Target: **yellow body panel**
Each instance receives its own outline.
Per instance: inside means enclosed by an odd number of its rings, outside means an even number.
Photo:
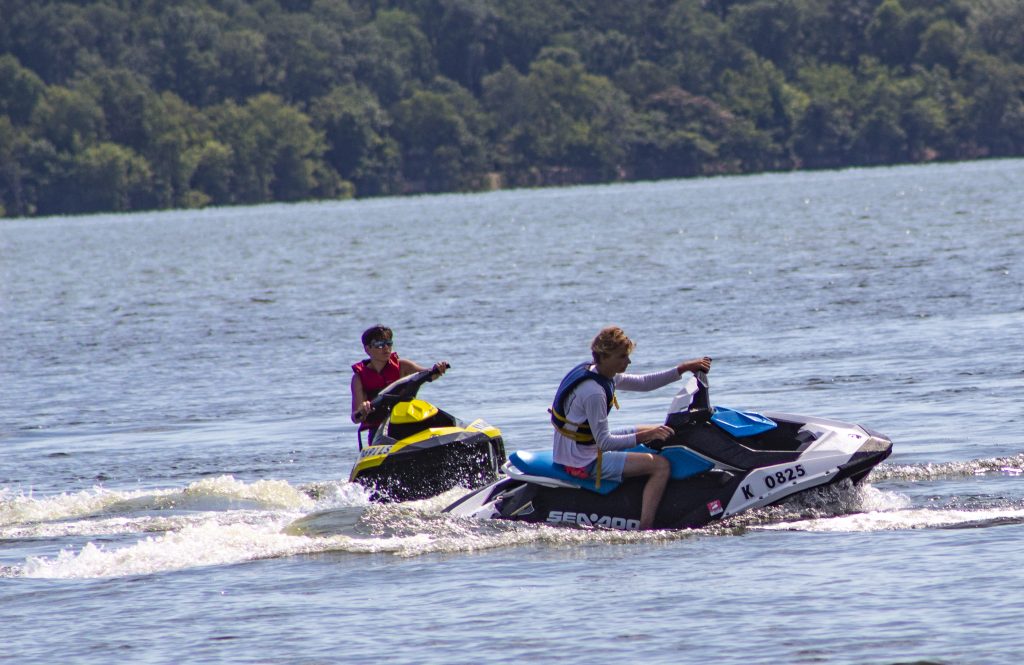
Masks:
[[[481,419],[477,419],[468,425],[465,429],[479,431],[490,437],[496,437],[501,435],[500,430]]]
[[[350,481],[355,479],[359,472],[378,466],[393,452],[397,452],[403,448],[435,437],[465,431],[460,427],[442,427],[438,428],[427,428],[391,445],[376,445],[367,447],[360,451],[359,458],[350,475]]]
[[[394,406],[391,416],[391,422],[397,424],[405,424],[422,421],[435,415],[438,411],[437,407],[425,401],[416,399],[406,402],[401,402]]]
[[[480,432],[491,438],[498,437],[502,434],[499,429],[491,425],[482,419],[478,419],[466,426],[426,428],[392,444],[366,446],[360,451],[359,457],[350,474],[350,481],[354,481],[358,474],[382,464],[389,454],[396,452],[407,446],[419,443],[428,439],[464,431]],[[403,424],[422,421],[438,413],[437,407],[423,400],[414,399],[407,402],[401,402],[394,407],[390,419],[390,423]]]

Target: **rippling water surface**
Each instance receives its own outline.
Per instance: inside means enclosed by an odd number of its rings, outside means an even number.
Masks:
[[[1000,663],[1020,660],[1024,572],[1024,161],[991,161],[956,165],[773,175],[487,194],[4,222],[0,234],[0,656],[20,663],[197,662],[577,662]],[[349,365],[362,357],[358,333],[379,320],[395,327],[398,353],[425,364],[444,357],[454,368],[420,395],[462,417],[483,417],[502,428],[509,450],[548,447],[547,402],[565,370],[586,356],[590,337],[604,324],[621,324],[638,342],[632,369],[649,372],[701,354],[713,355],[712,400],[736,408],[814,414],[862,423],[892,437],[895,453],[862,486],[821,491],[699,531],[632,534],[455,520],[439,512],[462,491],[420,502],[380,507],[346,479],[355,457],[354,428],[347,419]],[[659,421],[674,391],[626,395],[616,423]]]

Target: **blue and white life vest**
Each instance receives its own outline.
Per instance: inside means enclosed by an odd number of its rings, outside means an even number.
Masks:
[[[617,405],[615,397],[615,385],[613,380],[589,369],[591,363],[585,362],[573,368],[562,380],[556,392],[552,405],[549,409],[552,425],[558,432],[582,445],[595,445],[595,440],[589,422],[576,423],[568,420],[565,415],[565,401],[574,388],[584,381],[593,380],[597,382],[605,392],[607,400],[607,409],[610,413],[612,405]]]

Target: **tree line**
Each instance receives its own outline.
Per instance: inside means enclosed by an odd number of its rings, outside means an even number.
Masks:
[[[0,0],[0,216],[28,216],[537,186],[1023,155],[1024,141],[1024,3],[1017,0],[357,0]]]

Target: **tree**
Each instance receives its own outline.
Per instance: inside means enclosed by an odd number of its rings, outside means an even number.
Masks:
[[[740,63],[735,57],[741,49],[730,40],[724,23],[712,13],[704,10],[701,0],[680,0],[673,5],[664,18],[665,46],[666,53],[660,64],[672,71],[679,86],[694,93],[700,94],[711,93],[722,71]]]
[[[647,98],[674,85],[675,79],[670,71],[653,62],[645,60],[638,60],[626,68],[619,70],[613,78],[614,85],[627,94],[634,103],[640,103]]]
[[[945,67],[935,67],[928,69],[918,67],[914,69],[913,83],[919,86],[909,108],[905,110],[903,124],[907,133],[911,159],[915,161],[937,159],[959,159],[967,156],[962,141],[965,121],[969,113],[968,101],[958,88],[957,81]]]
[[[315,174],[325,172],[320,166],[323,149],[323,136],[312,127],[308,116],[288,105],[279,97],[268,93],[252,98],[242,107],[230,101],[210,109],[208,116],[212,124],[214,138],[230,150],[229,189],[233,203],[255,203],[273,200],[299,200],[317,191],[320,185],[332,186],[337,183],[319,182]],[[223,156],[223,151],[215,150],[214,155]]]
[[[312,99],[335,86],[353,81],[356,62],[353,50],[348,47],[346,35],[338,31],[334,26],[316,21],[311,14],[285,14],[277,17],[267,25],[265,49],[271,73],[270,89],[289,103]]]
[[[267,57],[267,38],[265,34],[252,29],[238,29],[223,32],[218,35],[212,46],[217,67],[214,77],[214,84],[217,90],[216,98],[241,101],[265,91],[279,82]]]
[[[866,31],[874,52],[884,63],[892,65],[902,65],[908,63],[917,51],[918,45],[909,25],[908,15],[899,0],[884,0],[875,11],[871,22]]]
[[[800,85],[807,95],[807,104],[797,121],[793,134],[793,150],[803,166],[815,168],[833,168],[843,165],[853,140],[854,130],[853,96],[856,85],[855,75],[846,68],[838,65],[801,68],[799,74]]]
[[[935,22],[930,25],[921,37],[921,44],[915,60],[923,66],[928,67],[942,66],[951,72],[957,72],[966,49],[966,34],[962,28],[949,20],[944,19]]]
[[[160,95],[147,97],[143,117],[143,132],[145,139],[140,149],[150,165],[153,175],[153,195],[159,207],[195,207],[204,205],[210,200],[209,196],[193,189],[191,182],[202,161],[204,147],[210,142],[212,134],[208,121],[199,111],[171,92],[165,92]]]
[[[752,3],[738,5],[731,10],[725,24],[735,39],[751,49],[762,58],[785,70],[790,70],[798,58],[796,52],[801,42],[793,37],[800,35],[803,29],[800,9],[794,0],[758,0]]]
[[[195,165],[189,180],[189,192],[190,202],[197,206],[209,203],[224,205],[232,203],[238,199],[232,188],[234,179],[233,164],[235,160],[233,150],[227,145],[216,140],[210,139],[194,147],[190,152]]]
[[[21,125],[27,124],[45,88],[45,84],[34,72],[22,66],[13,55],[0,55],[0,115],[6,115],[13,123]]]
[[[75,75],[81,64],[81,57],[87,53],[88,45],[96,40],[96,30],[83,15],[83,9],[70,3],[40,2],[20,3],[14,11],[5,11],[0,23],[8,24],[10,51],[23,65],[49,84],[66,84]]]
[[[804,0],[801,10],[803,52],[811,58],[803,66],[843,65],[851,68],[856,66],[861,55],[869,51],[869,26],[874,18],[880,0]]]
[[[728,108],[710,99],[673,86],[650,97],[643,104],[640,116],[638,138],[633,148],[638,177],[649,178],[690,177],[704,174],[736,172],[744,159],[752,159],[747,145],[764,140],[752,138],[758,133],[751,122],[738,117]]]
[[[436,56],[439,71],[441,75],[456,82],[476,95],[480,94],[482,78],[501,67],[499,33],[501,18],[495,4],[489,0],[430,0],[422,3],[419,13],[420,22]]]
[[[152,36],[158,46],[154,46],[152,64],[154,83],[159,90],[169,89],[192,105],[203,106],[219,101],[217,82],[220,76],[220,63],[217,56],[216,46],[228,19],[226,15],[207,6],[200,5],[195,7],[183,6],[171,6],[161,13],[152,27],[157,33]]]
[[[61,86],[49,86],[44,92],[32,114],[31,125],[36,135],[46,139],[59,151],[70,153],[76,153],[99,141],[105,132],[105,118],[102,109],[92,96],[82,91],[69,89]]]
[[[371,91],[382,104],[389,106],[409,95],[414,88],[427,84],[436,76],[437,66],[434,54],[426,37],[420,29],[414,15],[398,10],[379,12],[374,21],[354,32],[354,55],[355,79]]]
[[[496,37],[496,46],[500,53],[500,62],[510,65],[520,72],[527,72],[530,65],[542,48],[549,45],[555,35],[566,31],[571,19],[571,9],[565,4],[548,0],[503,0],[495,4],[494,10],[497,15],[499,27]]]
[[[632,137],[632,112],[626,95],[606,78],[587,73],[575,51],[563,48],[544,50],[525,78],[507,68],[485,82],[485,105],[494,115],[500,133],[496,138],[499,154],[516,154],[519,159],[505,165],[512,171],[512,181],[528,183],[531,178],[569,182],[601,181],[615,178],[629,153]]]
[[[27,210],[23,187],[24,174],[19,160],[21,148],[28,138],[21,129],[15,128],[8,117],[0,114],[0,217],[9,213],[16,215],[24,214]]]
[[[484,143],[481,136],[473,131],[475,103],[467,92],[420,90],[396,106],[394,112],[394,132],[401,146],[404,176],[410,191],[460,191],[479,188],[486,167]]]
[[[88,147],[76,156],[72,178],[68,191],[67,211],[74,212],[125,211],[147,207],[152,175],[147,161],[129,148],[105,142]]]
[[[390,136],[391,118],[378,103],[371,91],[358,85],[335,87],[328,95],[314,100],[310,113],[314,126],[324,134],[328,144],[324,159],[340,176],[354,184],[356,193],[361,196],[372,196],[398,192],[401,179],[400,149],[394,138]]]
[[[1003,156],[1019,154],[1024,150],[1024,66],[1005,63],[992,56],[981,54],[972,54],[963,64],[964,72],[963,89],[970,102],[965,125],[968,135],[974,137],[981,151],[988,154]]]
[[[584,28],[555,38],[552,42],[571,49],[579,53],[587,72],[612,77],[620,70],[627,68],[638,59],[640,48],[633,38],[616,30],[598,31],[591,28]]]
[[[969,32],[981,50],[998,57],[1010,59],[1019,64],[1024,64],[1024,31],[1020,30],[1024,22],[1024,4],[1016,0],[973,0],[969,19],[970,27]]]
[[[669,122],[666,114],[654,111],[639,114],[635,125],[636,137],[632,146],[632,177],[640,179],[652,179],[694,177],[703,173],[705,166],[717,158],[717,145],[707,138],[692,130],[678,127]]]
[[[905,108],[909,106],[913,91],[913,85],[896,77],[893,71],[874,60],[865,58],[860,67],[857,94],[853,99],[854,117],[854,130],[849,156],[855,164],[872,165],[906,162],[909,157],[906,132],[902,125]]]
[[[137,73],[125,68],[108,69],[104,68],[95,72],[87,78],[76,82],[76,90],[87,95],[96,102],[102,112],[103,126],[100,133],[102,137],[112,142],[139,149],[146,143],[147,138],[144,124],[149,100],[155,96],[148,81]]]
[[[748,121],[754,131],[766,133],[768,151],[758,159],[760,163],[774,167],[783,166],[781,153],[806,103],[806,96],[787,80],[783,72],[771,63],[751,54],[744,62],[742,68],[726,70],[722,75],[714,99],[722,106],[728,109],[735,115]]]

